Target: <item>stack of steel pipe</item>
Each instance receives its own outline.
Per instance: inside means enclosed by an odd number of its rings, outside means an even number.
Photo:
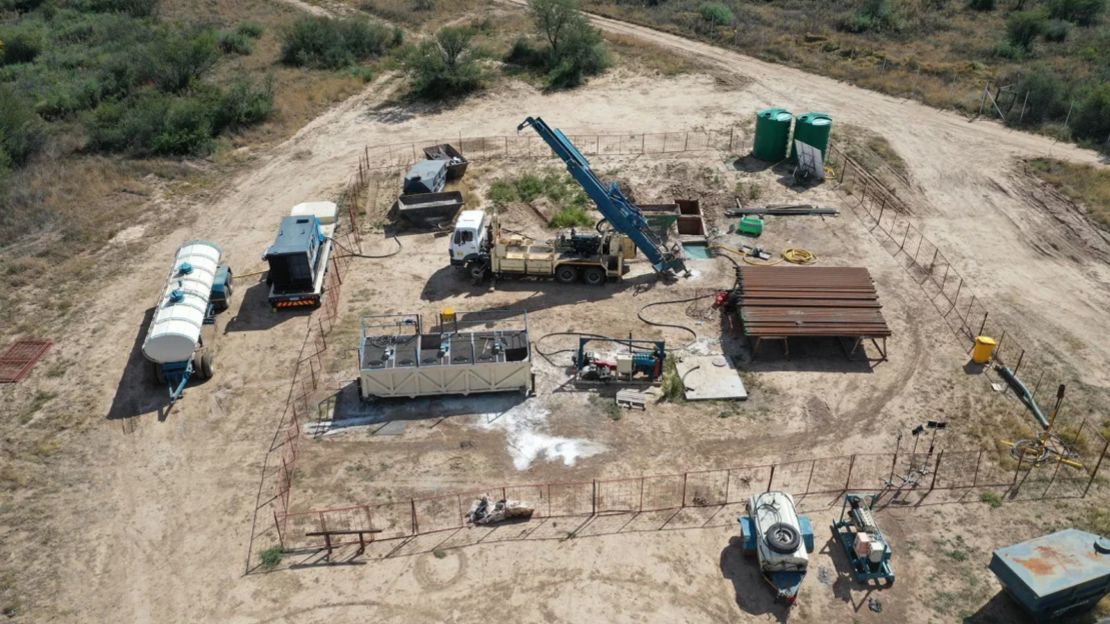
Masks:
[[[833,267],[762,267],[750,266],[740,268],[739,294],[740,315],[745,334],[755,337],[820,336],[841,337],[885,337],[892,334],[883,317],[874,284],[867,268]]]

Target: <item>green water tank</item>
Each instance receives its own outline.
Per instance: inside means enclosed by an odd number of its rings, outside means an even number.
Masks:
[[[793,115],[788,111],[781,108],[768,108],[757,113],[755,136],[752,153],[758,159],[770,162],[778,162],[786,158],[790,131]]]
[[[794,139],[819,149],[822,155],[822,161],[826,158],[832,123],[832,119],[830,115],[823,113],[810,112],[797,117],[794,132],[794,136],[790,143],[790,159],[796,162],[796,149],[794,145]]]

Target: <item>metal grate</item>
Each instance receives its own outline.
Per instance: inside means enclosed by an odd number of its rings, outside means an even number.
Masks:
[[[0,356],[0,383],[16,383],[24,379],[36,363],[52,347],[52,340],[20,340],[15,343]]]

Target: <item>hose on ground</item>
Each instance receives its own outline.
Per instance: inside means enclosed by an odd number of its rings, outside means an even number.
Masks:
[[[563,353],[577,351],[577,347],[568,348],[544,352],[539,346],[542,341],[550,337],[559,336],[570,336],[583,337],[610,341],[627,344],[628,339],[615,338],[598,334],[578,332],[552,332],[539,337],[533,342],[534,351],[542,357],[553,366],[557,366],[549,357]],[[645,350],[647,348],[633,345],[633,349],[638,348]]]
[[[814,264],[817,260],[817,255],[808,250],[800,248],[788,248],[782,252],[782,256],[786,261],[794,264],[805,265]]]
[[[391,237],[398,247],[393,251],[387,254],[381,255],[373,255],[358,253],[352,251],[344,246],[337,240],[333,238],[330,239],[334,244],[347,254],[348,257],[353,257],[365,259],[385,259],[396,255],[401,252],[404,247],[396,235]]]
[[[658,327],[675,329],[689,333],[693,339],[688,343],[672,351],[684,350],[696,342],[698,337],[696,331],[689,327],[684,325],[652,321],[644,317],[644,312],[649,308],[657,306],[692,302],[697,300],[716,296],[715,292],[681,299],[656,302],[646,304],[637,311],[637,317],[643,322],[649,325]]]

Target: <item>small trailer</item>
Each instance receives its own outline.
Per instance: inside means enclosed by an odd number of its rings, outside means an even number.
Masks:
[[[440,144],[423,148],[423,151],[426,157],[431,160],[444,160],[448,161],[447,170],[447,180],[452,181],[463,177],[468,167],[469,162],[455,147],[449,144]]]
[[[871,509],[879,495],[869,496],[865,505],[864,497],[856,494],[849,494],[845,496],[840,519],[832,523],[832,531],[841,545],[852,568],[852,574],[859,583],[870,584],[874,581],[888,587],[894,584],[895,576],[890,565],[892,551],[889,543],[879,529]]]
[[[273,310],[303,307],[316,308],[320,306],[325,285],[325,277],[333,249],[333,235],[336,227],[337,207],[334,202],[326,201],[300,203],[292,209],[290,216],[283,218],[276,240],[266,251],[262,258],[269,264],[266,280],[270,288],[268,300]]]
[[[771,491],[751,497],[747,506],[748,515],[738,518],[741,528],[742,548],[745,555],[757,557],[763,576],[775,591],[777,599],[791,606],[796,601],[799,588],[808,568],[808,554],[814,551],[814,537],[811,523],[808,517],[796,514],[794,499],[790,494],[779,491]]]
[[[228,265],[221,263],[222,249],[210,241],[194,240],[184,244],[178,249],[142,346],[142,354],[152,363],[155,377],[159,383],[167,385],[171,405],[182,396],[186,385],[191,378],[206,379],[213,375],[214,343],[219,333],[216,329],[216,316],[229,307],[232,290],[232,271]]]

